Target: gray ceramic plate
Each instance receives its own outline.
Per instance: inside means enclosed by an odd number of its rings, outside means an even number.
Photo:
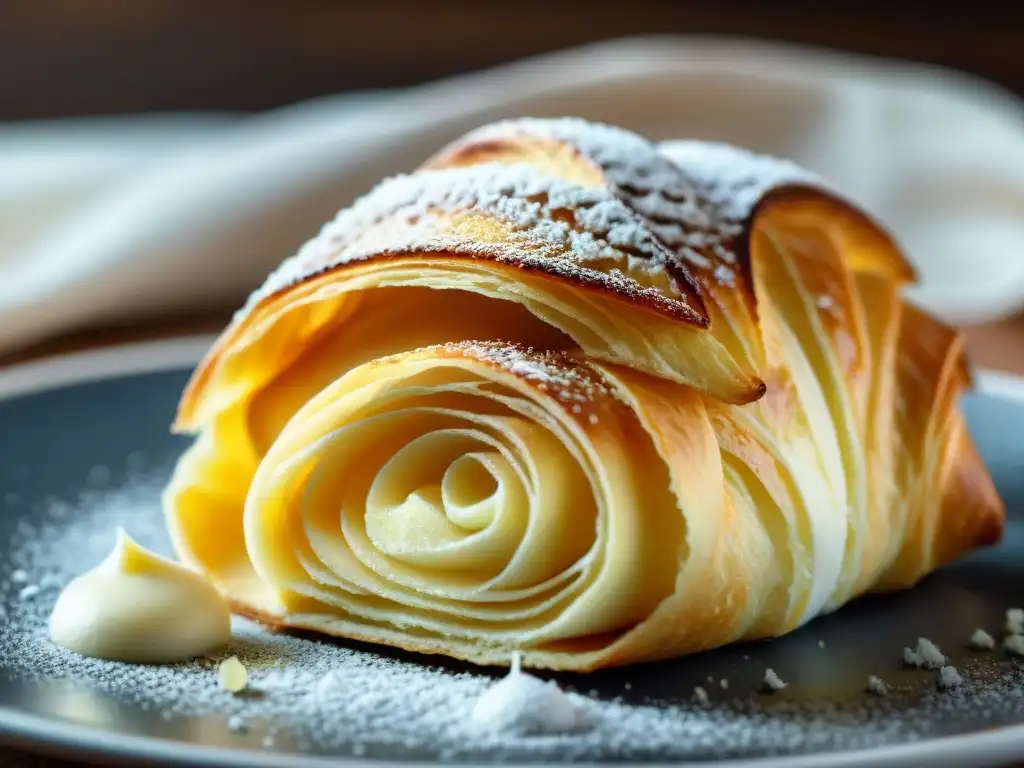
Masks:
[[[1004,543],[936,574],[910,593],[864,599],[781,640],[725,649],[682,660],[596,674],[585,679],[562,677],[561,683],[595,691],[597,698],[625,697],[625,704],[666,705],[686,701],[694,686],[728,676],[729,694],[713,688],[714,706],[776,708],[800,718],[802,708],[817,711],[817,723],[842,730],[827,750],[797,738],[790,747],[764,747],[755,739],[740,739],[726,752],[733,766],[990,765],[1024,758],[1024,666],[999,652],[977,655],[964,646],[972,629],[982,625],[998,636],[1006,607],[1024,604],[1024,383],[1012,378],[985,375],[965,403],[971,429],[1007,503],[1011,519]],[[18,531],[62,499],[75,499],[97,481],[111,489],[128,482],[131,473],[164,473],[186,443],[166,429],[182,385],[210,339],[194,338],[81,354],[0,372],[0,571],[7,577],[27,539]],[[394,746],[369,751],[365,757],[326,753],[322,746],[307,743],[299,755],[285,728],[273,745],[262,748],[259,732],[241,738],[226,727],[223,715],[165,719],[138,703],[107,693],[84,677],[57,696],[42,683],[25,678],[9,648],[0,647],[0,729],[2,739],[21,748],[100,761],[155,760],[208,765],[286,766],[422,762],[443,757],[421,749],[414,754]],[[972,684],[948,701],[934,688],[934,674],[899,670],[899,652],[922,634],[941,644]],[[867,728],[862,689],[868,674],[882,674],[903,692],[887,700],[886,720],[908,722],[882,738],[858,739],[859,729]],[[758,699],[757,684],[766,666],[786,670],[790,685],[783,697]],[[717,755],[682,746],[672,754],[633,752],[648,761],[705,761]],[[388,651],[386,655],[408,665],[438,662]],[[622,762],[614,750],[592,756],[603,762]],[[530,762],[530,751],[512,757],[514,762]],[[463,665],[443,664],[444,671],[467,671]],[[15,643],[11,634],[0,634],[0,643]]]

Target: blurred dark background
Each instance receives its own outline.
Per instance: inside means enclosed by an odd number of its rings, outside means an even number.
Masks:
[[[997,2],[808,2],[704,0],[511,0],[372,0],[364,3],[333,0],[0,0],[0,120],[163,110],[259,110],[326,93],[402,86],[589,41],[646,33],[701,33],[765,37],[940,64],[985,76],[1024,95],[1024,3],[1008,0]]]

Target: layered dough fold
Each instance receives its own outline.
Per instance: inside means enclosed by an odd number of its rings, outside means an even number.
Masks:
[[[907,588],[940,564],[1000,537],[1004,511],[956,405],[969,380],[959,335],[899,299],[913,273],[884,230],[798,168],[720,145],[677,141],[658,147],[622,130],[570,120],[523,120],[487,126],[448,146],[412,175],[391,179],[344,211],[254,294],[197,370],[182,399],[175,428],[198,434],[164,494],[168,525],[180,558],[209,575],[239,611],[270,623],[500,665],[518,650],[528,666],[581,670],[675,656],[743,639],[780,635],[868,590]]]

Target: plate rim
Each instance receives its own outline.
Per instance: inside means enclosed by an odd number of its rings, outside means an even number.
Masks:
[[[89,725],[60,720],[0,705],[0,739],[9,745],[38,754],[62,755],[71,759],[102,757],[133,761],[158,760],[166,763],[231,768],[324,768],[342,765],[363,768],[408,766],[414,763],[346,756],[319,756],[296,753],[259,751],[242,747],[210,747],[158,737],[120,734]],[[218,334],[198,334],[119,344],[55,355],[0,368],[0,401],[75,385],[119,377],[174,370],[195,365],[211,347]],[[731,768],[848,768],[875,764],[898,765],[959,766],[974,758],[973,765],[990,765],[1024,757],[1024,723],[972,733],[843,752],[728,760],[721,763]],[[982,369],[975,372],[973,391],[1024,405],[1024,378],[1012,373]],[[645,764],[677,767],[709,764],[705,762],[677,761]],[[527,768],[535,763],[507,763],[508,768]],[[605,766],[628,766],[634,763],[601,763]]]

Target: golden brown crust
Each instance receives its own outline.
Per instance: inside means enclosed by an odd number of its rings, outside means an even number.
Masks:
[[[574,120],[523,120],[500,123],[475,131],[436,154],[418,173],[389,180],[344,212],[282,267],[256,292],[199,367],[181,400],[175,429],[196,429],[196,414],[226,351],[276,302],[286,300],[299,285],[330,280],[361,263],[442,255],[453,258],[486,259],[609,296],[695,327],[708,327],[707,301],[715,307],[713,333],[736,339],[757,366],[761,360],[750,258],[752,223],[777,202],[799,201],[798,212],[821,207],[843,235],[866,245],[851,251],[869,253],[903,281],[913,274],[885,231],[853,207],[813,184],[813,178],[786,164],[715,144],[676,142],[658,147],[622,129]],[[738,403],[758,399],[766,389],[756,380]],[[493,225],[488,238],[480,239],[480,221]]]
[[[194,522],[259,498],[274,526],[236,534],[244,554],[192,558],[237,580],[222,582],[236,611],[278,630],[304,629],[485,664],[504,663],[511,647],[522,648],[526,665],[579,670],[689,653],[740,639],[779,635],[867,590],[907,587],[933,568],[1003,534],[1004,509],[957,410],[957,398],[970,379],[960,334],[901,301],[899,291],[914,273],[889,233],[820,180],[787,163],[716,144],[676,142],[658,146],[620,129],[572,120],[519,120],[484,127],[447,146],[415,173],[389,180],[341,214],[258,290],[204,359],[181,399],[176,429],[220,431],[226,457],[249,445],[256,464],[229,479],[211,457],[193,451],[168,499],[180,531],[206,542],[211,528]],[[429,398],[480,394],[525,398],[521,416],[558,425],[600,459],[592,487],[626,532],[603,553],[620,565],[588,629],[524,635],[520,645],[497,624],[478,637],[433,617],[435,592],[428,590],[405,606],[402,577],[349,574],[360,589],[425,617],[395,620],[383,609],[301,581],[320,567],[285,563],[294,553],[277,551],[300,479],[276,473],[301,448],[379,407],[393,418],[414,379]],[[206,502],[188,489],[199,484],[231,501]],[[568,488],[573,471],[546,456]],[[333,520],[333,497],[323,497],[323,511]]]

